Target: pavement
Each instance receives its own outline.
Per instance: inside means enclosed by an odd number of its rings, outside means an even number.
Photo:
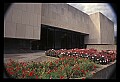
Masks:
[[[40,62],[49,61],[53,60],[58,59],[58,58],[46,56],[44,51],[40,51],[40,52],[31,53],[27,53],[13,54],[4,54],[4,63],[10,62],[9,61],[9,59],[11,59],[15,61],[22,62],[31,62],[29,61]]]

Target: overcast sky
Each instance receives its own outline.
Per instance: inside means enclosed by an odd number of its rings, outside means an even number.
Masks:
[[[114,22],[114,34],[116,37],[117,27],[117,16],[116,15],[109,4],[107,3],[66,3],[84,12],[88,14],[88,15],[96,12],[100,12],[106,16],[107,17]]]

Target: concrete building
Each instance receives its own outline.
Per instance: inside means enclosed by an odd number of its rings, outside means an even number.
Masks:
[[[51,48],[58,49],[65,48],[69,49],[70,48],[86,48],[89,44],[89,46],[98,45],[96,46],[101,45],[107,46],[109,45],[114,44],[114,23],[101,13],[99,12],[89,15],[69,5],[64,3],[62,4],[50,4],[45,3],[33,4],[24,4],[26,3],[19,4],[15,3],[11,5],[4,18],[4,48],[5,50],[12,49],[21,49],[19,48],[31,49],[46,50]]]

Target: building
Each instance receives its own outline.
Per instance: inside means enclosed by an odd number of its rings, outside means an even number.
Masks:
[[[38,3],[40,4],[27,4],[21,3],[23,4],[19,4],[13,3],[15,4],[12,4],[4,17],[4,50],[15,49],[19,49],[23,48],[28,49],[42,50],[46,50],[52,48],[56,49],[67,48],[67,49],[74,48],[86,48],[86,47],[90,48],[90,46],[99,46],[103,45],[108,47],[114,44],[114,23],[101,13],[99,12],[89,15],[69,5],[64,3],[62,4]]]

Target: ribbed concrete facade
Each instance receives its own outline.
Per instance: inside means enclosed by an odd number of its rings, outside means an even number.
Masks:
[[[88,14],[82,12],[75,8],[69,5],[65,4],[42,4],[42,24],[50,25],[53,26],[61,28],[75,31],[87,34],[89,34],[89,22],[88,18],[89,20],[89,15],[86,15]]]
[[[113,26],[114,28],[114,23],[102,14],[100,14],[100,31],[101,35],[100,33],[101,37],[101,44],[110,44],[114,43],[114,30]]]
[[[101,13],[99,12],[89,15],[67,4],[54,4],[41,3],[35,4],[23,4],[25,3],[20,4],[16,4],[14,3],[9,9],[6,14],[6,15],[4,18],[4,37],[7,38],[13,38],[24,39],[41,40],[41,24],[55,27],[65,29],[82,33],[85,35],[84,38],[85,39],[84,43],[87,44],[114,44],[114,23],[106,17]]]
[[[11,6],[7,12],[7,13],[4,19],[5,23],[4,21],[5,24],[4,25],[4,37],[15,38],[30,39],[39,39],[40,41],[40,37],[41,21],[41,4],[15,4],[11,5]]]

